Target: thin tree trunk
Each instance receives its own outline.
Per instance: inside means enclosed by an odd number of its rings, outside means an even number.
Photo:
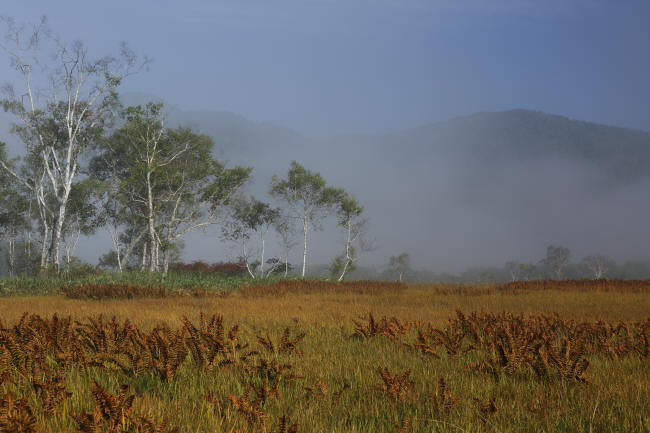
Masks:
[[[143,242],[142,255],[141,259],[141,263],[140,272],[144,272],[145,268],[146,270],[147,249],[147,242]]]
[[[306,215],[303,215],[303,238],[304,242],[303,249],[303,255],[302,272],[301,274],[303,279],[305,278],[306,270],[307,248],[307,219]]]
[[[15,239],[13,236],[8,238],[8,254],[9,258],[8,262],[9,266],[9,275],[10,277],[14,276],[15,272]]]
[[[342,281],[346,273],[351,260],[350,252],[351,234],[351,225],[349,222],[347,225],[347,237],[345,245],[345,261],[343,269],[341,274],[339,278],[338,277],[338,282]]]
[[[155,224],[153,210],[153,195],[151,183],[151,173],[152,172],[148,171],[146,176],[147,190],[147,194],[148,216],[147,214],[150,242],[149,240],[150,254],[150,258],[149,271],[153,272],[157,270],[158,261],[157,252],[157,245],[155,229]]]
[[[168,273],[169,266],[170,248],[166,248],[163,253],[164,258],[163,261],[163,274],[165,277]]]
[[[260,270],[260,276],[263,277],[265,276],[264,271],[264,262],[265,246],[265,242],[264,235],[260,233],[261,243],[261,251]]]
[[[131,240],[128,246],[125,251],[123,256],[120,261],[120,255],[119,250],[117,251],[118,255],[118,264],[122,270],[121,262],[122,263],[127,264],[130,256],[131,255],[140,239],[145,236],[147,230],[143,230],[139,235]],[[143,262],[140,272],[144,271],[144,262],[146,255],[146,242],[144,242],[143,249]]]
[[[119,241],[117,237],[117,234],[108,226],[106,226],[106,229],[109,233],[111,237],[116,254],[118,266],[118,273],[122,273],[123,272],[122,268],[121,259],[121,249],[119,245]]]
[[[44,219],[43,224],[44,228],[43,229],[43,235],[41,251],[41,260],[40,269],[42,270],[47,268],[47,261],[48,243],[50,232],[49,228],[47,224]]]
[[[249,262],[246,249],[246,243],[245,239],[246,238],[242,239],[242,257],[244,260],[246,268],[251,277],[254,279],[256,278],[255,275],[250,268]]]

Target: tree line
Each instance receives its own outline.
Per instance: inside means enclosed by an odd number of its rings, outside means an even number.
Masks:
[[[14,115],[11,131],[23,146],[21,157],[9,158],[5,143],[0,142],[0,234],[7,245],[6,254],[10,274],[35,270],[58,270],[73,260],[75,249],[81,235],[91,235],[102,229],[107,231],[114,246],[109,258],[115,261],[118,273],[127,268],[167,273],[171,262],[181,249],[186,234],[212,226],[221,226],[221,239],[238,245],[239,257],[251,277],[267,276],[281,268],[286,276],[290,268],[289,255],[297,243],[296,236],[300,233],[302,249],[301,277],[306,275],[310,232],[322,229],[323,220],[334,213],[345,239],[341,254],[334,259],[330,267],[340,280],[355,267],[360,251],[368,248],[365,239],[366,222],[361,205],[349,192],[329,185],[322,176],[293,161],[285,177],[274,176],[268,191],[279,207],[243,194],[251,177],[252,167],[228,167],[213,156],[214,141],[188,128],[170,128],[165,125],[165,106],[160,103],[123,107],[116,92],[121,82],[148,64],[123,45],[118,55],[92,59],[84,43],[76,42],[69,44],[52,35],[45,19],[33,26],[18,26],[12,19],[3,19],[7,33],[1,47],[10,59],[10,68],[18,72],[17,82],[4,87],[0,102],[5,111]],[[271,230],[276,232],[282,247],[281,257],[267,258],[266,237]]]
[[[526,261],[508,261],[502,266],[489,266],[470,268],[458,273],[444,272],[438,273],[427,270],[415,269],[411,267],[409,253],[403,253],[390,257],[388,263],[379,269],[372,267],[359,267],[353,278],[404,281],[422,283],[431,282],[454,283],[497,283],[546,279],[599,279],[608,278],[634,280],[650,279],[650,261],[629,261],[622,263],[618,263],[612,258],[606,255],[598,253],[588,255],[576,261],[572,261],[572,252],[568,247],[560,245],[549,245],[546,249],[546,255],[536,262]]]

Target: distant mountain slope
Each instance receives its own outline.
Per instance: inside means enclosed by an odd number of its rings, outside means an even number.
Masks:
[[[633,130],[574,120],[561,116],[526,110],[510,110],[512,111],[478,113],[388,135],[381,138],[384,148],[397,147],[401,154],[407,148],[421,157],[454,154],[465,157],[472,156],[488,161],[498,159],[533,159],[541,157],[571,158],[597,165],[614,177],[629,179],[650,176],[650,132]]]
[[[284,168],[290,159],[322,160],[330,161],[345,154],[350,158],[397,158],[402,161],[453,156],[463,159],[484,161],[533,160],[540,158],[566,158],[587,163],[599,168],[608,177],[626,180],[650,177],[650,132],[629,129],[573,120],[566,117],[535,111],[519,109],[497,112],[482,112],[380,136],[368,134],[351,134],[321,138],[306,137],[289,128],[251,121],[239,115],[222,111],[200,110],[184,111],[171,107],[168,121],[171,126],[190,126],[214,139],[218,156],[234,162],[254,165],[263,158],[265,167],[274,166],[276,160],[281,160]],[[142,94],[128,94],[122,97],[127,104],[142,103],[157,98]]]
[[[173,127],[190,127],[201,133],[211,136],[215,143],[215,151],[218,157],[238,163],[245,163],[252,158],[267,157],[272,154],[284,152],[292,152],[305,146],[310,140],[291,129],[266,123],[251,121],[240,115],[225,111],[205,110],[182,110],[172,105],[167,105],[167,125]],[[124,105],[131,105],[144,104],[150,101],[159,101],[156,96],[139,93],[128,93],[120,96]]]

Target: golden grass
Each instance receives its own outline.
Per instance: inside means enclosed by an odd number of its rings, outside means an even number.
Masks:
[[[618,356],[614,343],[601,346],[579,334],[597,335],[593,323],[643,322],[649,319],[650,297],[646,291],[586,290],[584,285],[576,289],[509,290],[495,291],[493,287],[466,288],[421,285],[377,290],[315,290],[309,287],[265,293],[262,288],[219,296],[118,300],[78,300],[55,296],[0,298],[0,328],[10,329],[27,312],[48,318],[69,316],[90,333],[88,318],[103,315],[106,321],[114,316],[121,325],[127,319],[143,331],[132,354],[146,367],[133,368],[137,363],[117,367],[95,360],[77,365],[74,350],[66,355],[42,360],[44,364],[18,373],[6,369],[10,356],[0,341],[0,433],[6,420],[24,418],[33,431],[71,432],[97,425],[100,431],[171,431],[175,426],[182,432],[406,432],[469,431],[488,432],[555,431],[578,432],[650,432],[650,370],[647,356],[627,349]],[[481,325],[457,342],[458,310],[514,314],[466,316]],[[539,315],[557,315],[558,329],[541,326]],[[223,319],[202,322],[201,313],[222,315]],[[538,346],[541,336],[556,333],[546,346]],[[535,322],[546,331],[533,331]]]
[[[80,318],[102,314],[124,319],[129,318],[138,325],[149,326],[159,322],[180,325],[183,315],[195,320],[201,312],[217,312],[230,321],[244,321],[253,323],[284,322],[296,317],[303,323],[318,323],[337,327],[341,325],[352,326],[352,321],[361,313],[371,311],[377,316],[398,317],[407,320],[420,320],[439,323],[454,315],[454,310],[471,311],[503,311],[526,314],[557,314],[577,320],[595,321],[640,320],[647,318],[650,310],[650,296],[642,293],[543,291],[531,291],[514,294],[490,294],[474,296],[454,295],[442,295],[430,292],[426,286],[418,285],[397,293],[360,294],[348,293],[288,294],[281,297],[248,297],[235,293],[226,297],[196,297],[120,300],[85,300],[67,299],[61,296],[47,296],[0,298],[0,316],[6,321],[18,320],[25,311],[45,316],[56,312],[60,315]]]

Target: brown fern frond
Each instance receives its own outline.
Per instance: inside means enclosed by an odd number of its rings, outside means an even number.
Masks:
[[[409,380],[410,370],[407,370],[400,374],[392,375],[387,368],[378,367],[378,372],[384,383],[376,385],[375,388],[385,392],[394,400],[399,400],[403,401],[407,399],[408,392],[414,383],[413,381]]]
[[[401,424],[394,424],[396,432],[397,433],[409,433],[411,429],[411,418],[409,417],[402,420]]]
[[[33,433],[37,432],[36,427],[36,419],[32,409],[25,398],[20,399],[16,399],[13,394],[6,394],[0,401],[0,432],[25,433]]]
[[[40,400],[42,410],[45,414],[50,416],[59,413],[59,404],[73,395],[65,390],[64,377],[48,368],[43,369],[44,379],[39,379],[36,371],[33,372],[32,382],[32,386]]]
[[[449,391],[446,383],[442,377],[438,380],[435,393],[432,398],[434,406],[437,412],[441,412],[447,410],[451,408],[460,402],[460,398],[457,398],[451,395]]]
[[[474,398],[475,403],[480,415],[482,420],[485,421],[491,416],[498,412],[498,408],[493,398],[490,397],[486,402],[478,398]]]
[[[283,416],[279,419],[278,424],[278,428],[272,433],[296,433],[298,432],[298,428],[297,424],[291,424],[291,421],[285,416]]]
[[[83,412],[79,414],[70,413],[77,424],[80,432],[101,432],[117,433],[122,431],[122,428],[130,417],[133,410],[133,402],[136,395],[127,395],[129,385],[121,385],[119,394],[115,395],[109,393],[96,382],[93,382],[91,392],[95,401],[95,407],[91,413]]]

